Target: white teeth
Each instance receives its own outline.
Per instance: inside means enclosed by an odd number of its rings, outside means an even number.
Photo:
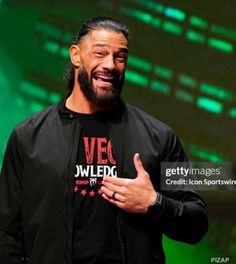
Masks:
[[[99,75],[95,77],[108,80],[113,80],[113,77],[103,76]]]

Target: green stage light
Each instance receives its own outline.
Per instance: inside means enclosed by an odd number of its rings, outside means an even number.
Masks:
[[[222,40],[215,38],[209,38],[208,43],[209,46],[220,50],[227,53],[232,53],[234,50],[234,46],[232,44]]]
[[[229,114],[232,118],[236,118],[236,107],[234,107],[230,110]]]
[[[152,1],[135,0],[134,0],[134,2],[135,2],[145,7],[146,8],[148,8],[155,11],[159,13],[162,13],[163,12],[165,8],[164,5],[163,5],[160,3],[156,3]]]
[[[26,95],[30,96],[31,97],[36,98],[40,100],[47,100],[48,96],[48,91],[44,88],[29,82],[25,81],[22,81],[20,85],[20,91]]]
[[[236,41],[236,30],[235,30],[218,25],[214,24],[210,26],[212,27],[210,28],[212,33],[215,33],[225,37],[233,40]]]
[[[53,91],[47,90],[43,87],[37,85],[33,83],[25,81],[22,81],[20,85],[20,91],[25,95],[30,96],[33,100],[34,103],[35,99],[38,100],[43,101],[47,103],[56,103],[61,99],[60,94]],[[35,107],[33,107],[33,109],[40,108],[37,106]]]
[[[138,10],[134,10],[136,9],[122,7],[121,10],[121,12],[133,17],[134,17],[141,21],[145,23],[151,23],[152,17],[149,13]]]
[[[48,100],[52,103],[58,103],[59,102],[61,98],[60,94],[53,92],[52,91],[49,95],[49,96]]]
[[[63,58],[68,59],[69,57],[69,48],[67,47],[62,47],[60,51],[60,54]]]
[[[208,22],[201,18],[196,16],[191,16],[189,19],[190,24],[193,26],[198,27],[202,29],[207,29],[208,25]]]
[[[59,51],[60,47],[58,43],[50,41],[46,41],[48,42],[45,42],[45,49],[52,53],[57,53]]]
[[[183,90],[177,90],[175,93],[176,98],[182,101],[189,103],[193,103],[194,99],[194,96],[191,94]]]
[[[64,32],[63,38],[67,43],[71,43],[73,39],[73,37],[71,33],[67,32],[65,34]]]
[[[40,111],[45,108],[46,105],[36,101],[32,101],[29,103],[29,107],[32,113],[35,113]]]
[[[148,82],[149,82],[148,78],[144,76],[143,75],[131,70],[127,69],[125,76],[126,81],[130,82],[143,87],[147,87],[148,86]]]
[[[144,71],[149,72],[152,70],[152,64],[148,61],[135,56],[131,54],[129,54],[128,61],[128,66],[131,66]]]
[[[196,42],[202,44],[204,43],[206,39],[204,35],[196,31],[192,30],[188,30],[186,33],[186,37],[188,40]]]
[[[47,24],[41,23],[40,22],[36,24],[36,30],[37,30],[46,34],[47,35],[48,35],[54,38],[60,38],[62,33],[60,29],[56,28],[53,27]]]
[[[121,10],[121,12],[131,17],[133,17],[142,22],[146,24],[149,24],[157,28],[159,28],[161,25],[161,21],[160,19],[155,17],[150,14],[149,13],[138,10],[135,9],[122,7]]]
[[[183,21],[185,20],[186,14],[180,10],[174,8],[168,7],[166,8],[165,9],[164,14],[168,17],[175,19],[182,22]]]
[[[233,96],[232,92],[226,90],[225,88],[216,86],[206,83],[201,83],[200,88],[199,87],[200,92],[216,97],[220,99],[228,101],[232,101],[233,97]]]
[[[18,94],[15,98],[16,105],[20,108],[26,107],[26,100],[24,100],[24,98],[20,95]]]
[[[183,74],[179,75],[179,76],[178,80],[181,85],[188,87],[192,89],[196,88],[197,84],[197,80],[196,80],[190,76],[188,75]]]
[[[196,102],[196,103],[198,107],[213,113],[217,114],[221,114],[223,110],[223,104],[215,100],[205,97],[198,97],[197,101]]]
[[[161,26],[162,22],[159,18],[156,18],[154,17],[151,22],[151,26],[152,25],[157,28],[159,28]]]
[[[199,158],[213,162],[224,162],[226,159],[222,156],[217,153],[215,153],[212,151],[206,150],[196,145],[192,144],[191,146],[190,144],[190,153]]]
[[[155,3],[153,6],[153,10],[154,10],[159,13],[162,13],[163,12],[165,8],[164,5],[163,5],[159,3]]]
[[[181,35],[182,31],[182,30],[181,26],[176,23],[172,22],[168,20],[167,20],[165,21],[164,21],[162,26],[164,31],[165,31],[169,33],[171,33],[175,35]]]
[[[154,70],[154,73],[159,76],[166,79],[171,79],[173,76],[173,71],[165,67],[158,65],[157,65]]]
[[[154,79],[151,83],[150,88],[151,86],[151,89],[155,91],[166,95],[170,93],[170,86],[167,84],[163,82],[155,80]]]
[[[178,35],[182,34],[183,30],[182,26],[169,20],[162,21],[161,19],[154,16],[147,12],[140,10],[124,7],[120,7],[121,12],[131,17],[133,17],[142,22],[158,28],[162,26],[162,30],[170,34]],[[222,52],[231,53],[234,51],[234,45],[230,43],[220,39],[216,38],[210,38],[208,41],[208,46]],[[187,14],[182,11],[178,9],[161,5],[163,8],[165,16],[174,19],[178,20],[179,22],[183,22],[186,18]],[[207,41],[208,36],[202,33],[192,29],[188,29],[186,33],[186,38],[188,41],[192,41],[196,43],[203,44]],[[207,29],[209,25],[207,21],[197,16],[190,16],[189,20],[190,26],[198,27],[200,29]],[[225,28],[219,26],[215,26],[212,30],[220,32],[225,34],[225,36],[228,31],[233,37],[234,33],[234,30],[226,31],[225,32]],[[154,8],[154,2],[149,2],[145,6],[153,10]],[[140,1],[135,1],[140,4],[144,5],[144,2]],[[159,7],[159,11],[163,9]]]

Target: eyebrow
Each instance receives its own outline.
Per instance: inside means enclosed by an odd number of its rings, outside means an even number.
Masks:
[[[105,44],[94,44],[93,43],[92,48],[97,47],[109,47],[109,45]],[[128,53],[128,48],[124,47],[120,48],[118,48],[122,51]]]

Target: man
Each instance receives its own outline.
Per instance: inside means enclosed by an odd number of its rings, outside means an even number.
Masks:
[[[70,48],[71,67],[69,84],[70,92],[60,103],[45,110],[24,121],[14,129],[7,146],[0,181],[0,263],[9,264],[25,263],[36,264],[90,264],[94,263],[111,264],[143,264],[166,263],[162,245],[162,233],[173,239],[192,244],[198,242],[206,233],[208,224],[204,204],[198,195],[191,191],[160,191],[160,161],[186,161],[186,156],[179,141],[169,127],[138,109],[125,103],[119,98],[123,85],[128,54],[128,29],[119,22],[110,18],[98,17],[83,24],[78,34],[76,42]]]

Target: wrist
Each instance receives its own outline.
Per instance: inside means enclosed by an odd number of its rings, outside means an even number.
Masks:
[[[154,216],[158,215],[161,209],[162,205],[162,195],[160,193],[156,192],[155,195],[155,197],[153,196],[154,197],[152,201],[152,203],[150,203],[147,209],[147,214],[152,215],[150,216]]]
[[[146,202],[145,209],[145,213],[147,213],[149,207],[154,203],[155,203],[158,193],[154,190],[153,191],[149,193],[148,198]]]
[[[149,198],[148,207],[155,203],[156,199],[157,199],[158,193],[155,191],[154,191],[150,194]]]

